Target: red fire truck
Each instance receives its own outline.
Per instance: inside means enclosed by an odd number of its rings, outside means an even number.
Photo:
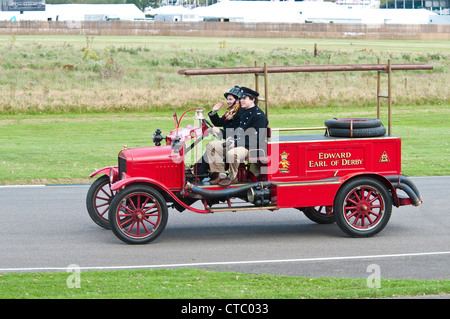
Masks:
[[[377,71],[379,78],[382,73],[388,73],[388,94],[381,94],[379,83],[377,90],[378,109],[376,118],[335,118],[325,120],[323,128],[269,128],[266,148],[258,152],[258,157],[250,150],[249,158],[239,166],[239,182],[226,187],[210,184],[207,176],[197,176],[186,162],[186,157],[208,134],[209,124],[200,108],[189,109],[178,118],[174,115],[176,126],[173,131],[164,136],[158,128],[153,135],[155,146],[139,148],[123,148],[118,155],[118,164],[97,170],[89,176],[99,176],[89,189],[86,201],[88,213],[96,224],[111,230],[121,240],[130,244],[142,244],[152,242],[164,231],[168,218],[168,207],[181,211],[186,210],[202,214],[228,211],[273,210],[295,208],[301,211],[311,220],[318,223],[335,223],[347,234],[354,237],[369,237],[378,233],[388,224],[393,206],[419,205],[423,202],[419,192],[411,180],[401,174],[401,137],[391,135],[391,100],[390,83],[392,70],[430,70],[433,66],[394,64],[388,64],[328,66],[264,67],[180,70],[180,75],[231,74],[245,73],[264,76],[266,115],[268,110],[267,78],[269,73],[281,72],[360,71]],[[383,97],[388,99],[388,129],[382,124],[380,118],[380,101]],[[181,126],[182,118],[192,115],[200,122],[197,126]],[[305,130],[319,130],[320,134],[298,134]],[[256,79],[256,91],[260,85]]]

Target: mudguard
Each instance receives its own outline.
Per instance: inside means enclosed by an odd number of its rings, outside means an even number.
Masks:
[[[397,207],[401,206],[400,205],[400,201],[399,198],[397,194],[396,187],[392,184],[390,180],[384,176],[380,175],[376,173],[371,173],[364,172],[362,173],[355,173],[347,175],[339,179],[339,181],[343,184],[348,181],[355,177],[360,176],[364,176],[374,178],[383,183],[390,191],[392,195],[393,204]]]
[[[109,167],[104,167],[95,171],[89,175],[90,178],[94,177],[100,174],[102,174],[106,175],[110,177],[110,181],[115,182],[118,180],[119,176],[118,166],[107,166]]]

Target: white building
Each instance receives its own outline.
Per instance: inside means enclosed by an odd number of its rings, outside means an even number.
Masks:
[[[331,2],[313,1],[304,1],[300,2],[288,1],[234,1],[222,0],[221,2],[205,7],[198,7],[191,10],[196,15],[207,21],[254,22],[299,23],[309,23],[313,22],[330,23],[352,23],[375,24],[395,23],[396,24],[429,24],[431,17],[438,15],[430,11],[423,9],[403,9],[399,10],[391,9],[375,9],[370,6],[344,5],[339,5]]]
[[[365,8],[369,8],[376,9],[380,8],[380,0],[336,0],[335,3],[339,5],[352,6],[361,6]]]
[[[146,16],[153,17],[157,21],[204,21],[200,18],[191,10],[182,6],[163,6],[155,9],[149,8],[145,8],[144,12]]]

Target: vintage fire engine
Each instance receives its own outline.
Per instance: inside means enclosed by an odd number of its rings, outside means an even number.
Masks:
[[[251,149],[249,157],[239,168],[239,182],[226,187],[210,184],[207,176],[197,176],[185,162],[186,156],[208,133],[209,122],[205,118],[201,109],[189,109],[178,119],[174,113],[176,128],[165,137],[158,128],[153,135],[155,146],[139,148],[123,148],[118,155],[118,164],[97,170],[89,176],[100,176],[91,186],[88,192],[86,201],[88,213],[96,224],[111,230],[121,240],[130,244],[142,244],[152,242],[164,231],[168,218],[168,207],[203,214],[228,211],[275,210],[286,208],[295,208],[301,211],[314,222],[325,224],[334,222],[347,234],[354,237],[368,237],[379,233],[389,221],[393,206],[419,205],[423,202],[419,192],[411,180],[401,174],[401,138],[391,135],[391,70],[430,70],[432,66],[423,65],[383,64],[366,65],[275,67],[263,67],[180,70],[180,74],[190,75],[247,73],[255,75],[257,92],[259,88],[258,75],[264,76],[266,115],[268,111],[267,78],[269,73],[281,72],[360,71],[374,71],[388,74],[388,94],[380,94],[380,77],[377,90],[378,109],[376,118],[345,118],[327,119],[323,128],[268,128],[267,146],[256,155]],[[382,125],[380,118],[380,98],[388,98],[388,129]],[[199,122],[198,126],[179,126],[184,116],[191,112]],[[298,134],[305,130],[320,130],[320,134]]]

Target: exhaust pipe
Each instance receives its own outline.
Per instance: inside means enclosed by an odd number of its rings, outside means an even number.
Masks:
[[[387,175],[389,176],[385,176],[392,184],[394,187],[403,190],[410,198],[415,206],[420,206],[423,202],[422,198],[418,189],[412,181],[408,178],[402,175]]]
[[[403,190],[409,197],[412,201],[415,206],[418,206],[422,204],[422,200],[419,200],[412,188],[405,184],[401,184],[397,182],[392,182],[392,185],[397,188]]]
[[[207,198],[213,199],[217,199],[224,198],[241,195],[245,195],[249,189],[256,188],[254,189],[261,188],[267,188],[271,186],[271,182],[258,182],[231,188],[227,188],[222,190],[210,190],[201,188],[196,186],[189,182],[187,182],[184,188],[193,193],[201,195]]]

